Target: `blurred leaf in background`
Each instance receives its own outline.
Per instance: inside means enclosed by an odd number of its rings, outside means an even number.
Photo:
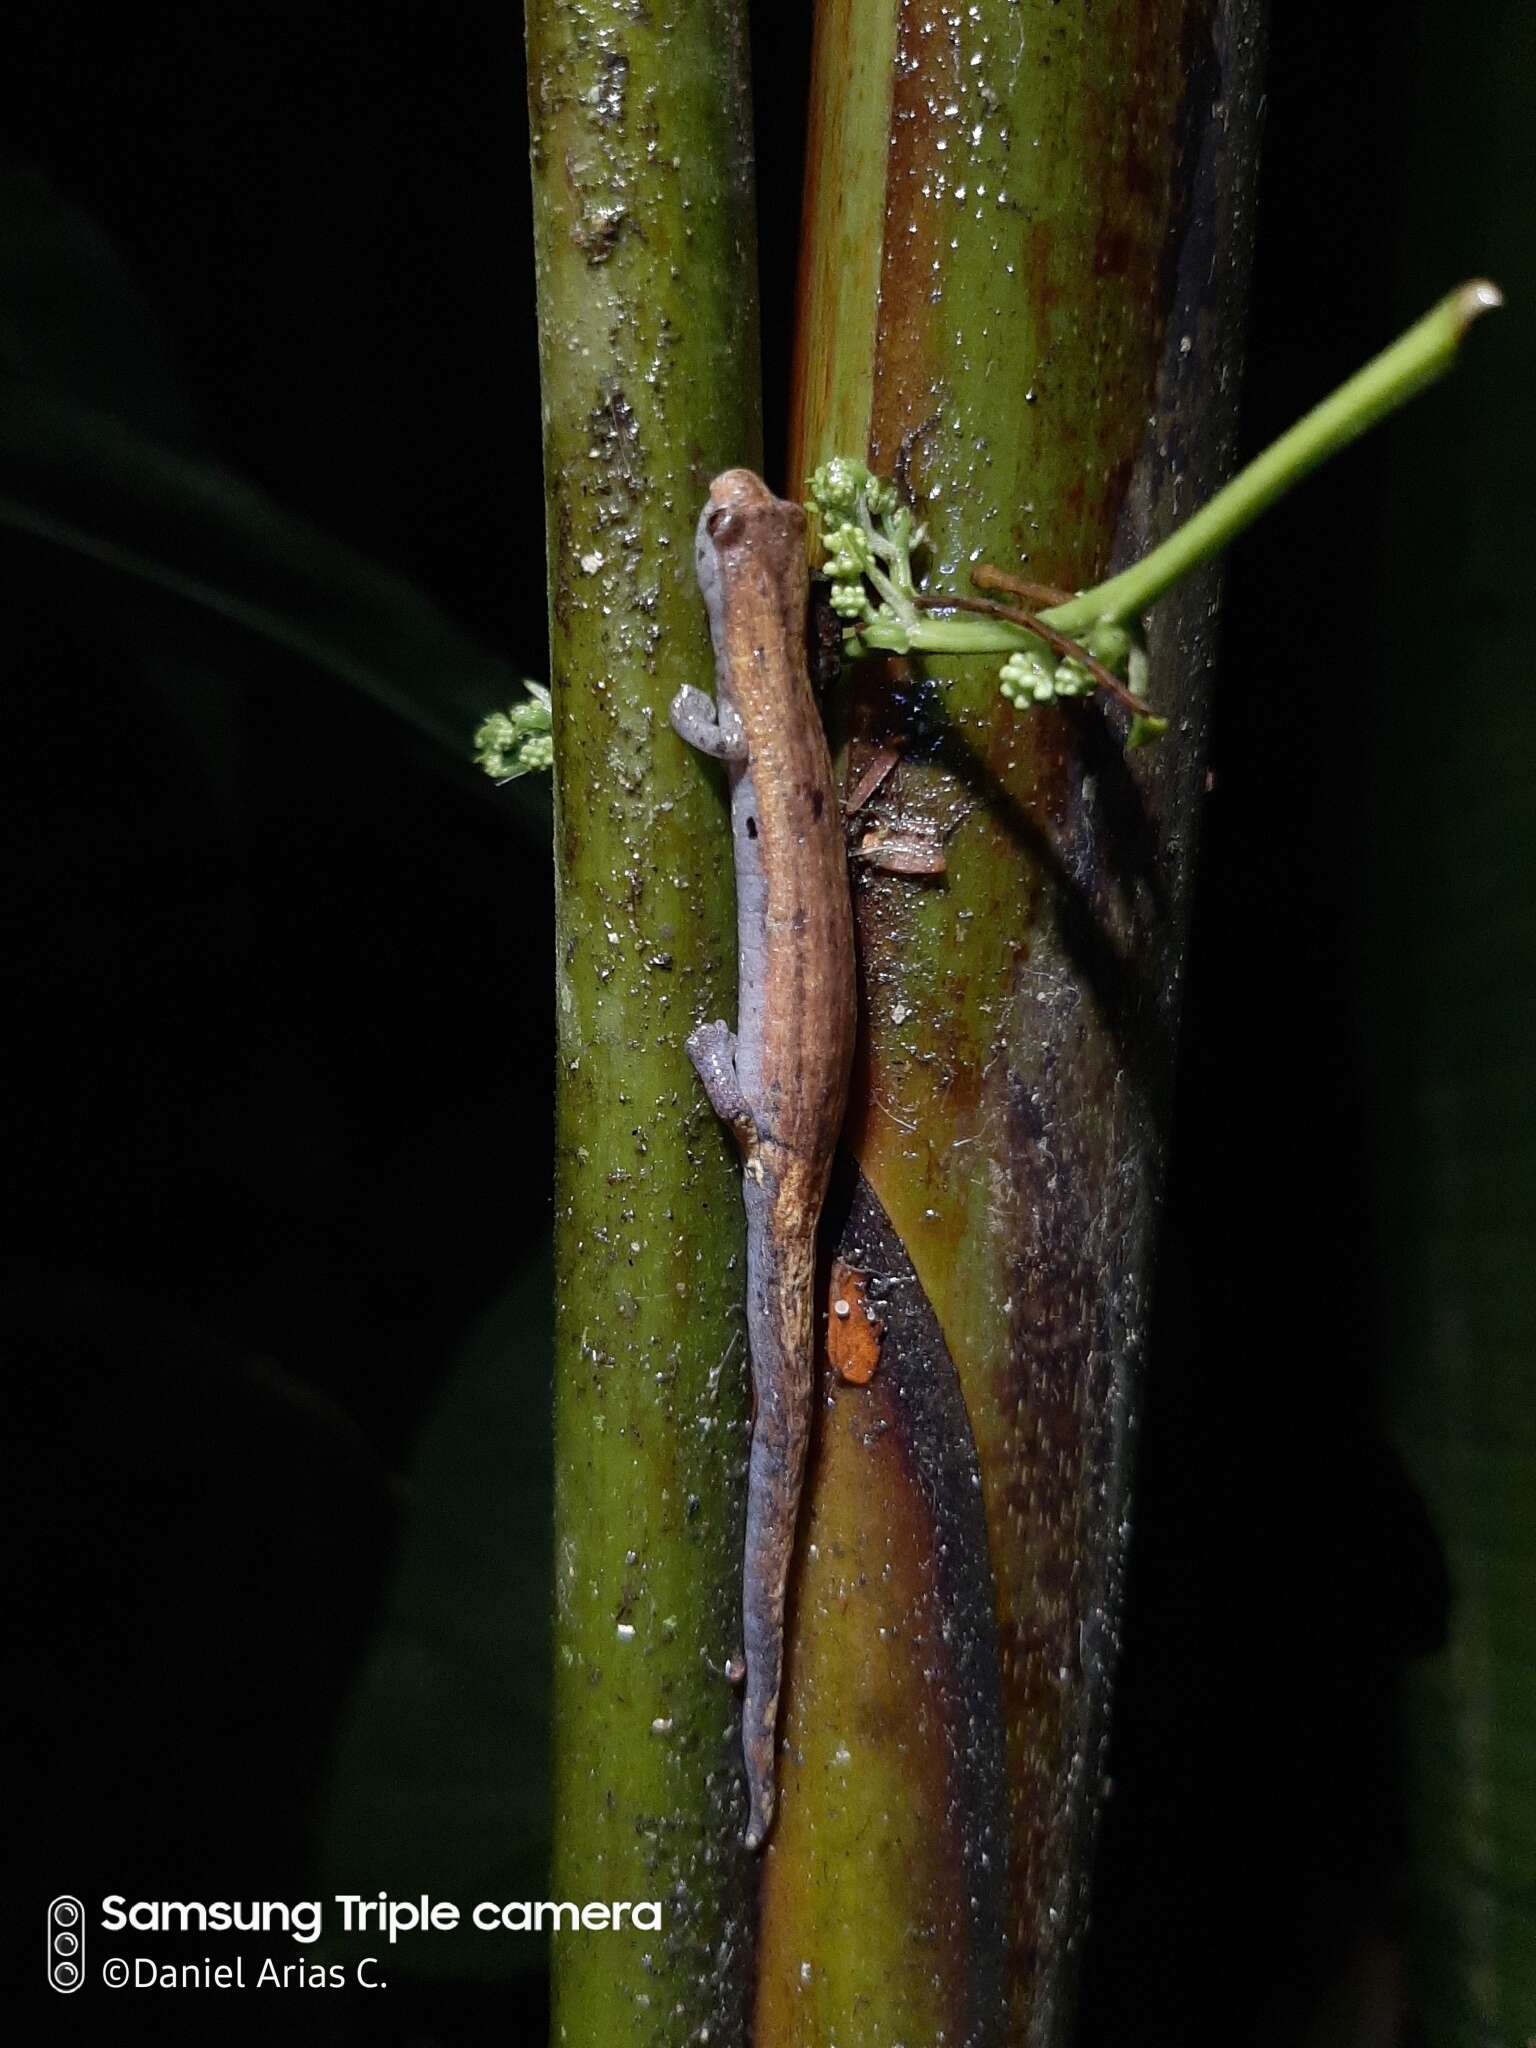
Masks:
[[[405,1968],[438,1977],[501,1977],[544,1964],[546,1942],[476,1932],[466,1915],[471,1903],[544,1897],[549,1853],[548,1690],[552,1458],[548,1401],[528,1394],[548,1373],[553,1341],[553,1271],[547,1244],[473,1328],[415,1442],[399,1556],[383,1616],[345,1716],[321,1839],[320,1861],[325,1889],[408,1898],[423,1892],[462,1903],[466,1919],[457,1929],[407,1946]]]
[[[451,761],[464,762],[475,726],[487,711],[518,692],[516,671],[480,648],[407,581],[321,533],[204,453],[189,452],[195,436],[147,310],[97,229],[31,173],[0,176],[0,298],[6,375],[0,382],[0,523],[175,596],[356,688],[439,743]],[[533,785],[510,796],[505,811],[538,829],[549,813]]]
[[[1383,1387],[1396,1438],[1445,1548],[1452,1600],[1445,1648],[1408,1672],[1403,1727],[1410,1842],[1408,1978],[1424,2041],[1436,2048],[1521,2048],[1536,2035],[1536,1150],[1536,707],[1528,681],[1536,419],[1529,390],[1536,335],[1531,256],[1536,203],[1536,17],[1495,0],[1425,13],[1405,128],[1405,215],[1415,226],[1398,253],[1398,288],[1405,299],[1421,287],[1433,250],[1453,238],[1510,284],[1510,305],[1477,366],[1392,454],[1379,596],[1378,763],[1359,898],[1375,1156],[1376,1256],[1387,1363]]]

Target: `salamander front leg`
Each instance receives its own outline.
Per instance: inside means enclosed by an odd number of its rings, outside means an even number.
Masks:
[[[669,719],[673,728],[686,743],[709,756],[728,762],[744,761],[748,751],[744,728],[738,715],[730,705],[722,705],[718,711],[714,700],[701,690],[685,684],[676,692],[669,710]]]
[[[722,1121],[748,1133],[755,1127],[752,1113],[741,1091],[736,1066],[736,1037],[722,1019],[700,1024],[689,1036],[685,1047],[715,1112]]]

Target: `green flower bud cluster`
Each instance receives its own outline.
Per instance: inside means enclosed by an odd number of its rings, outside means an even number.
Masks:
[[[1059,660],[1047,652],[1020,651],[1010,655],[1000,668],[1000,686],[1004,698],[1018,710],[1066,698],[1088,695],[1095,687],[1094,679],[1080,664],[1071,659]]]
[[[1000,670],[1001,693],[1017,709],[1070,698],[1089,696],[1098,686],[1096,677],[1075,658],[1059,658],[1043,647],[1022,650],[1007,657]],[[1123,676],[1133,648],[1132,636],[1124,626],[1106,621],[1092,628],[1083,642],[1091,656],[1114,674]]]
[[[823,530],[822,541],[824,555],[823,572],[834,585],[856,581],[861,578],[874,566],[875,558],[866,532],[853,522],[846,522],[835,527]]]
[[[893,483],[880,479],[861,463],[847,457],[834,457],[815,471],[807,486],[808,499],[818,518],[823,552],[821,574],[828,581],[830,606],[853,632],[877,622],[900,638],[918,622],[911,557],[924,535]]]
[[[1002,656],[1000,682],[1003,695],[1016,709],[1087,696],[1129,675],[1129,687],[1118,693],[1134,712],[1126,744],[1134,748],[1150,743],[1168,730],[1165,720],[1147,710],[1139,695],[1146,673],[1145,649],[1125,612],[1095,610],[1098,590],[1059,602],[1039,617],[1055,646],[1031,629],[1031,620],[1002,606],[930,598],[919,600],[911,559],[925,535],[894,486],[851,457],[836,457],[820,466],[807,483],[808,504],[816,516],[831,610],[844,622],[843,647],[853,658],[873,652]],[[936,618],[946,610],[980,612],[991,616]],[[1070,656],[1058,651],[1063,641],[1077,650]]]
[[[550,769],[553,762],[550,692],[542,686],[528,681],[525,685],[529,698],[507,711],[490,713],[475,733],[476,762],[498,783],[506,783],[525,774]]]
[[[858,519],[862,505],[872,519],[887,516],[899,507],[899,498],[894,484],[878,477],[863,464],[850,457],[834,456],[815,471],[808,484],[809,496],[826,522]]]

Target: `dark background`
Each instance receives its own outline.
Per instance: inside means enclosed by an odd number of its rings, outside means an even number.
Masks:
[[[28,1993],[52,1893],[298,1898],[376,1885],[455,1898],[536,1896],[548,1826],[543,1785],[552,911],[547,854],[512,805],[337,681],[124,576],[4,526],[6,943],[13,1031],[5,1114],[12,1592],[10,1899]],[[1325,2017],[1352,1973],[1402,1940],[1406,1844],[1394,1714],[1399,1671],[1443,1634],[1448,1590],[1437,1538],[1377,1419],[1383,1359],[1371,1145],[1384,987],[1374,917],[1415,889],[1411,824],[1382,792],[1385,726],[1433,732],[1434,665],[1386,670],[1379,619],[1431,605],[1491,507],[1448,489],[1417,537],[1389,511],[1425,416],[1413,413],[1275,511],[1232,559],[1155,1358],[1150,1377],[1114,1775],[1085,1980],[1084,2042],[1295,2043],[1366,2039]],[[422,589],[517,673],[544,674],[543,547],[520,20],[506,7],[284,0],[100,12],[63,0],[9,22],[0,351],[18,368],[228,467]],[[1506,9],[1429,7],[1276,10],[1243,432],[1250,453],[1460,277],[1499,267],[1499,140],[1483,92]],[[543,2025],[538,1950],[437,1941],[412,1947],[384,2001],[79,1997],[47,2009],[51,2035],[323,2042],[482,2043]],[[805,29],[795,5],[758,35],[766,189],[795,189]],[[771,208],[763,252],[769,391],[784,389],[794,209]],[[1517,395],[1513,327],[1460,372]]]

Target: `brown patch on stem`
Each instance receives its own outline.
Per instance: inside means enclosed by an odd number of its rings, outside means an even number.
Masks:
[[[879,1365],[883,1325],[867,1296],[868,1276],[835,1258],[831,1266],[827,1329],[828,1361],[846,1384],[867,1386]]]

